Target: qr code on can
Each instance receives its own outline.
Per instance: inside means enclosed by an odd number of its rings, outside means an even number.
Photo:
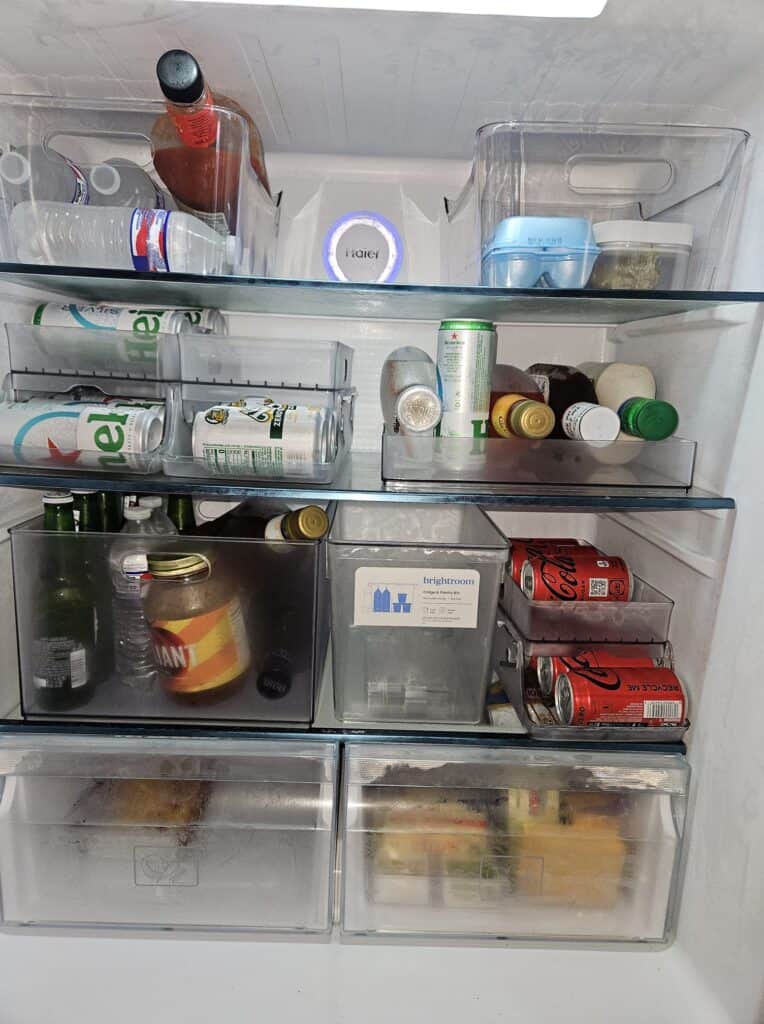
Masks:
[[[604,578],[590,578],[589,583],[588,594],[589,598],[606,598],[608,595],[608,580]]]

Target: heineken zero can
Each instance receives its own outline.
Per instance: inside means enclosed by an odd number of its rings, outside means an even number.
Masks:
[[[333,459],[336,449],[336,419],[334,411],[325,407],[314,407],[277,403],[268,398],[250,398],[241,401],[215,406],[197,413],[193,422],[192,449],[194,458],[202,460],[209,469],[219,473],[235,475],[239,473],[270,476],[285,474],[309,475],[312,468]]]
[[[487,320],[443,320],[438,333],[437,369],[443,409],[439,432],[444,437],[487,438],[490,407],[491,379],[496,359],[496,332],[493,324]]]
[[[159,334],[200,333],[207,334],[227,334],[227,321],[219,310],[200,307],[159,308],[97,304],[62,304],[47,303],[37,306],[33,316],[33,326],[50,326],[77,327],[95,330],[113,330],[129,332],[141,337],[153,338]]]
[[[23,464],[39,464],[41,460],[60,468],[89,466],[114,471],[122,467],[140,468],[147,454],[159,447],[163,434],[163,423],[158,406],[114,406],[60,402],[41,399],[31,399],[18,402],[0,402],[0,447],[9,453],[13,461]]]

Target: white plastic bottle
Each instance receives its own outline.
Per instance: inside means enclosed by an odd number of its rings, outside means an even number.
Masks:
[[[70,161],[55,151],[39,145],[7,149],[0,156],[0,178],[4,195],[14,204],[30,200],[41,201],[52,201],[70,204],[87,204],[89,200],[88,182],[80,169]]]
[[[139,508],[148,508],[151,512],[151,517],[149,522],[153,530],[160,535],[173,535],[178,533],[177,529],[172,521],[166,513],[163,507],[163,502],[160,496],[141,496],[139,499]]]
[[[144,209],[157,208],[161,209],[174,208],[169,196],[158,187],[146,171],[136,163],[127,159],[115,158],[93,166],[88,175],[90,190],[90,204],[96,206],[119,206]]]
[[[236,240],[233,236],[224,237],[191,215],[174,211],[138,208],[78,206],[49,202],[21,202],[14,208],[10,221],[19,261],[30,263],[159,272],[182,272],[208,275],[226,273],[232,263]]]
[[[141,599],[141,580],[148,570],[148,550],[152,546],[151,539],[159,536],[150,524],[152,509],[132,506],[125,509],[125,523],[119,539],[113,544],[110,554],[110,566],[112,582],[112,619],[114,639],[114,656],[115,672],[122,683],[135,689],[147,691],[153,687],[157,674],[154,661],[150,631],[144,615]]]
[[[380,379],[380,398],[386,431],[390,433],[430,435],[441,420],[442,404],[438,394],[436,366],[430,356],[421,349],[411,346],[395,349],[385,360]]]

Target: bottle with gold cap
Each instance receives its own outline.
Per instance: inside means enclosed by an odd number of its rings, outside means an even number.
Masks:
[[[326,512],[320,507],[313,505],[309,505],[272,518],[265,524],[264,535],[266,540],[286,541],[317,540],[325,536],[329,528],[329,522]]]
[[[500,437],[510,438],[515,437],[538,440],[548,437],[555,425],[555,415],[552,409],[542,402],[527,398],[519,394],[504,394],[494,404],[491,411],[491,422],[494,429]]]

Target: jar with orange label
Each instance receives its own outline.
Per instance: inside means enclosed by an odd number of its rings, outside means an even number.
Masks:
[[[151,632],[155,659],[165,687],[170,694],[189,703],[204,703],[224,699],[238,689],[250,664],[249,642],[240,599],[234,578],[224,565],[207,554],[168,551],[151,553],[148,560],[150,577],[143,587],[143,608]]]

